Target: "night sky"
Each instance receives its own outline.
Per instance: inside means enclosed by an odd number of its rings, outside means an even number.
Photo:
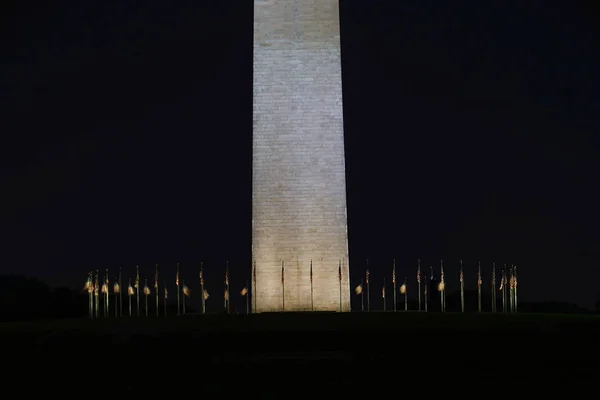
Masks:
[[[350,256],[352,287],[359,283],[368,257],[377,293],[395,257],[399,276],[407,275],[414,295],[416,259],[438,268],[443,257],[450,292],[458,287],[458,262],[463,258],[468,288],[475,288],[477,259],[482,261],[486,289],[492,261],[519,265],[519,298],[532,301],[559,300],[591,307],[599,295],[600,235],[598,230],[600,125],[599,22],[594,8],[574,1],[501,1],[345,0],[341,7]],[[69,7],[27,5],[16,1],[0,17],[3,50],[0,59],[0,191],[0,273],[20,273],[38,277],[51,284],[82,288],[88,269],[124,267],[124,277],[133,276],[136,263],[151,281],[155,262],[174,291],[174,263],[181,262],[182,275],[198,298],[198,265],[203,260],[212,310],[221,307],[223,274],[228,259],[234,291],[240,290],[248,278],[251,259],[252,0],[209,1],[118,1],[72,1]]]

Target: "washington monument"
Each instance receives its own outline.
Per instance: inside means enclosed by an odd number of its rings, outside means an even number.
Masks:
[[[256,280],[253,304],[256,312],[283,311],[350,311],[350,301],[342,93],[339,0],[254,0],[253,150],[252,252]]]

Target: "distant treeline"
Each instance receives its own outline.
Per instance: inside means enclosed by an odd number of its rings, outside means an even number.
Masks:
[[[79,317],[87,315],[88,305],[87,298],[84,294],[62,287],[53,289],[43,282],[37,279],[16,275],[0,276],[0,320],[21,320],[51,318],[68,318]]]
[[[15,275],[0,275],[0,321],[70,318],[87,317],[89,312],[88,294],[83,291],[74,291],[64,287],[52,288],[38,279]],[[573,304],[561,302],[546,302],[544,303],[520,303],[517,311],[528,313],[589,313],[593,311],[581,308]],[[448,293],[446,299],[446,311],[451,312],[460,311],[460,293]],[[477,312],[477,292],[465,291],[465,312]],[[440,310],[439,296],[435,295],[429,299],[428,309],[433,312]],[[483,311],[490,311],[491,298],[483,294],[482,299]],[[418,306],[416,300],[409,298],[408,310],[416,310]],[[397,310],[404,310],[403,297],[398,294],[397,301]],[[377,304],[377,299],[371,298],[371,310],[380,310],[381,306]],[[502,312],[502,304],[499,297],[497,304],[497,311]],[[169,313],[176,313],[174,306],[169,305]],[[600,299],[596,305],[596,312],[600,314]],[[149,315],[155,315],[155,310],[153,306],[149,311]],[[122,312],[127,316],[127,305]],[[192,313],[196,311],[189,307],[188,312]],[[127,300],[123,295],[124,304]],[[360,302],[359,309],[354,311],[360,311]],[[422,305],[424,309],[424,300]]]

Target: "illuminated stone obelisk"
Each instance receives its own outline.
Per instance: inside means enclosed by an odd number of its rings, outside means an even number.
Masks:
[[[350,311],[350,302],[342,96],[339,0],[254,0],[254,51],[252,251],[256,270],[255,312],[282,311],[311,311],[311,285],[313,290],[314,311]],[[285,277],[282,281],[282,260]]]

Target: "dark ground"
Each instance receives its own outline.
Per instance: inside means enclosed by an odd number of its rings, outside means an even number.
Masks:
[[[157,396],[186,395],[202,392],[219,393],[227,397],[243,392],[254,397],[281,396],[280,390],[292,390],[294,395],[325,389],[342,389],[353,394],[397,391],[399,395],[422,391],[425,398],[439,390],[449,395],[452,387],[463,387],[467,394],[480,389],[491,390],[490,395],[510,389],[510,385],[516,385],[519,391],[527,389],[551,393],[564,388],[572,394],[589,386],[599,377],[600,333],[600,317],[592,315],[481,314],[389,313],[307,314],[216,315],[158,318],[116,318],[94,321],[90,319],[25,322],[0,324],[0,335],[3,344],[8,388],[18,385],[32,392],[46,388],[47,383],[66,394],[79,393],[84,390],[131,390],[153,393]]]

